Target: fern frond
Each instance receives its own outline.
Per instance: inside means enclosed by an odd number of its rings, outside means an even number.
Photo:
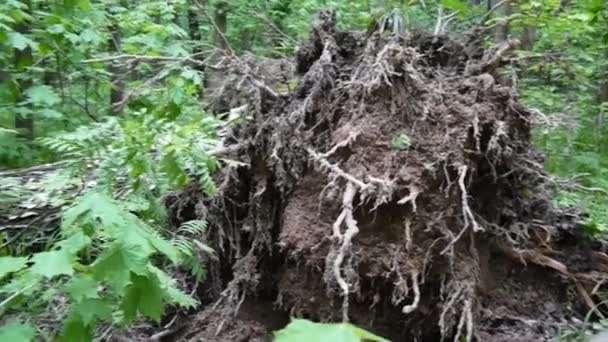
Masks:
[[[187,234],[196,236],[197,235],[202,235],[205,231],[207,228],[207,222],[203,220],[192,220],[184,223],[180,226],[178,230],[178,234]]]

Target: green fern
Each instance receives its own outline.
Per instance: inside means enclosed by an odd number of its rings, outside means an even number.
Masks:
[[[207,222],[202,220],[192,220],[184,223],[177,229],[173,243],[180,252],[181,262],[182,266],[189,270],[190,272],[198,282],[205,280],[207,273],[203,263],[204,255],[214,255],[214,250],[205,244],[203,241],[204,234],[207,228]]]

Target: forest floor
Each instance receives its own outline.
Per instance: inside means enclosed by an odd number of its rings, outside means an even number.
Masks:
[[[200,292],[205,308],[191,317],[173,338],[190,341],[266,341],[293,316],[328,322],[347,320],[394,341],[476,340],[483,341],[551,341],[570,317],[584,315],[596,302],[599,285],[608,278],[608,257],[602,247],[583,239],[578,212],[556,207],[550,202],[556,188],[543,169],[543,157],[531,143],[531,130],[536,120],[534,113],[519,102],[515,90],[501,81],[498,71],[518,43],[512,40],[485,50],[479,30],[473,30],[459,40],[421,32],[401,34],[342,32],[335,28],[335,12],[322,12],[307,44],[300,49],[294,62],[299,85],[287,94],[279,94],[264,86],[266,76],[240,64],[234,67],[235,77],[256,82],[235,82],[232,78],[214,105],[223,110],[246,104],[254,114],[253,120],[232,131],[225,144],[235,148],[231,158],[247,165],[226,167],[217,177],[219,195],[209,199],[193,188],[166,198],[175,223],[202,217],[211,223],[207,239],[220,258],[209,261],[210,273]]]

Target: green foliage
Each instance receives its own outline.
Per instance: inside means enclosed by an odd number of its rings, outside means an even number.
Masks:
[[[358,342],[362,341],[385,342],[389,341],[348,323],[319,323],[313,322],[303,319],[293,319],[285,328],[279,331],[275,332],[274,342],[306,342],[310,341],[329,342]]]
[[[37,253],[28,258],[20,257],[0,257],[0,271],[3,276],[13,274],[1,289],[0,292],[17,297],[24,296],[36,303],[46,284],[57,288],[69,301],[70,305],[59,340],[73,341],[90,340],[96,325],[101,322],[110,322],[120,325],[126,325],[142,316],[159,321],[166,303],[189,307],[196,306],[196,301],[180,291],[168,275],[154,265],[160,254],[177,265],[182,259],[180,249],[157,233],[155,229],[134,215],[120,208],[117,202],[101,192],[94,191],[86,194],[65,213],[61,229],[63,237],[51,250]],[[19,300],[4,302],[4,311],[14,305],[19,306]],[[24,283],[33,284],[27,293],[19,285]],[[4,327],[13,332],[14,327]]]
[[[589,215],[584,228],[591,238],[605,238],[608,231],[608,216],[605,209],[608,204],[606,192],[608,188],[608,151],[605,147],[608,142],[608,127],[604,124],[606,98],[602,98],[601,88],[608,71],[608,33],[608,17],[604,2],[588,1],[574,2],[564,7],[559,0],[543,1],[525,1],[520,6],[520,15],[513,20],[512,27],[517,34],[527,27],[535,27],[537,34],[532,50],[520,52],[525,59],[526,73],[520,88],[524,102],[546,113],[556,113],[567,123],[555,129],[541,128],[535,132],[536,141],[547,153],[546,167],[554,174],[567,178],[575,176],[581,185],[579,189],[563,191],[557,198],[558,205],[582,207]]]
[[[406,134],[402,133],[403,134],[396,135],[391,141],[391,146],[395,149],[403,151],[409,149],[411,143],[410,139]]]
[[[0,328],[0,341],[23,342],[29,342],[33,340],[34,334],[34,329],[28,325],[16,323],[13,322],[1,327]]]

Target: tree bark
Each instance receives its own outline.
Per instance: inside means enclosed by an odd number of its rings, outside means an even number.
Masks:
[[[119,115],[122,113],[123,106],[120,105],[124,97],[125,89],[125,81],[123,73],[123,68],[115,64],[110,64],[108,68],[111,75],[111,82],[110,101],[112,114]],[[115,18],[112,18],[112,24],[109,26],[110,36],[108,40],[108,47],[109,51],[115,54],[119,54],[121,51],[121,42],[120,27]]]
[[[34,137],[34,120],[30,112],[27,116],[17,113],[15,115],[15,128],[19,133],[19,137],[31,142]],[[22,50],[14,49],[14,65],[16,70],[23,70],[32,65],[33,63],[33,57],[31,47],[28,46]],[[32,81],[30,77],[25,77],[17,80],[19,92],[15,103],[20,103],[24,101],[24,91],[32,86]],[[23,21],[16,26],[16,31],[24,35],[27,35],[31,33],[31,22]],[[27,7],[25,10],[27,14],[32,15],[33,12],[31,0],[25,0],[21,2]],[[26,104],[26,109],[31,109],[31,105]]]
[[[222,1],[217,3],[214,9],[214,18],[213,18],[216,27],[214,37],[214,45],[219,48],[223,50],[228,50],[227,42],[225,41],[227,26],[228,3],[226,1]]]
[[[510,32],[509,23],[506,21],[502,22],[499,22],[496,27],[495,37],[498,44],[507,40]],[[498,8],[496,12],[499,17],[505,18],[509,17],[512,13],[512,6],[508,0]]]
[[[189,7],[187,10],[187,22],[190,39],[194,42],[193,53],[196,55],[194,59],[201,60],[205,59],[200,54],[203,50],[200,44],[202,41],[202,34],[201,36],[199,17],[196,12],[194,7]],[[204,65],[200,64],[193,67],[201,74],[202,81],[202,85],[199,90],[199,97],[203,98],[204,90],[207,86],[208,82]]]

